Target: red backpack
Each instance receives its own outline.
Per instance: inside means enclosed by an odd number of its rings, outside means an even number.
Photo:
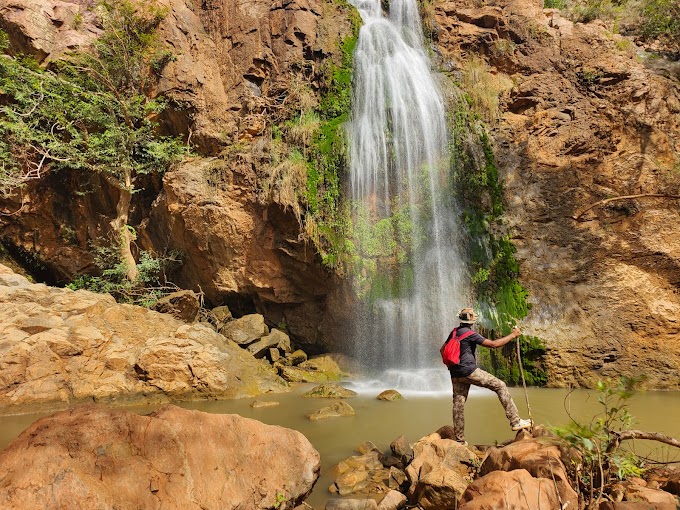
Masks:
[[[457,337],[457,328],[454,328],[450,334],[441,350],[442,360],[445,365],[449,367],[458,365],[460,361],[460,341],[475,333],[472,330]]]

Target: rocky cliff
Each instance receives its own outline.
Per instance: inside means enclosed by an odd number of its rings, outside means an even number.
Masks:
[[[482,58],[488,77],[476,85],[501,90],[498,119],[491,121],[495,160],[505,181],[506,219],[521,267],[520,281],[527,287],[533,307],[523,328],[547,340],[549,381],[553,385],[591,385],[598,377],[647,374],[652,387],[679,388],[680,348],[680,236],[678,226],[680,179],[680,81],[673,75],[674,63],[646,55],[643,48],[608,30],[603,23],[576,24],[534,1],[510,2],[498,0],[479,7],[468,2],[437,2],[432,27],[442,61],[455,72],[476,56]],[[638,197],[599,203],[605,200],[630,194]]]
[[[150,93],[165,97],[171,106],[158,119],[163,132],[184,137],[197,154],[195,158],[167,172],[163,181],[149,177],[140,184],[141,192],[134,194],[129,223],[138,233],[137,249],[162,254],[170,251],[181,254],[182,266],[174,278],[177,284],[204,292],[207,301],[215,305],[226,303],[237,312],[263,311],[272,325],[285,322],[293,335],[310,351],[318,350],[325,296],[333,286],[332,274],[321,267],[314,246],[301,235],[299,218],[287,203],[274,194],[262,194],[262,179],[274,180],[267,173],[272,164],[272,126],[301,111],[303,104],[318,105],[329,62],[342,60],[340,42],[352,33],[350,8],[343,2],[314,0],[235,2],[227,0],[198,3],[178,0],[158,1],[166,14],[158,29],[162,46],[171,56]],[[7,251],[34,275],[51,284],[65,284],[78,274],[96,273],[92,244],[111,237],[109,223],[115,212],[119,190],[98,176],[64,171],[48,174],[24,188],[21,193],[0,200],[0,238]],[[0,1],[0,28],[9,34],[11,53],[31,55],[45,67],[74,51],[84,48],[101,32],[94,1],[29,2]]]
[[[589,385],[602,376],[649,374],[649,386],[679,388],[680,359],[680,239],[677,226],[678,205],[678,189],[678,141],[680,133],[680,90],[674,64],[645,56],[643,49],[597,22],[575,24],[538,2],[496,0],[485,2],[424,2],[439,65],[455,77],[474,58],[501,84],[498,113],[489,123],[495,160],[505,181],[506,227],[511,233],[521,267],[520,281],[527,287],[533,307],[524,329],[547,340],[550,385]],[[152,93],[167,96],[173,106],[158,119],[166,132],[183,136],[195,147],[195,157],[168,171],[161,182],[150,178],[133,200],[130,223],[137,229],[139,249],[181,252],[183,259],[176,283],[203,292],[212,305],[227,303],[238,312],[261,311],[272,325],[285,323],[294,340],[312,352],[344,342],[336,321],[347,309],[337,278],[320,263],[315,247],[301,236],[299,210],[281,193],[264,193],[271,180],[274,155],[272,127],[286,118],[283,110],[302,111],[304,103],[320,106],[324,64],[341,60],[340,42],[351,32],[350,10],[345,3],[328,0],[183,1],[163,0],[168,12],[159,29],[174,57],[165,67]],[[107,226],[114,213],[118,191],[96,177],[59,172],[27,186],[20,195],[1,200],[0,237],[8,252],[47,281],[65,283],[76,274],[95,271],[89,241],[108,236]],[[44,65],[89,42],[100,32],[89,1],[0,0],[0,27],[9,33],[12,51],[31,54]],[[637,198],[598,202],[626,195],[642,195]]]
[[[0,409],[2,413],[34,412],[64,407],[81,402],[154,403],[179,400],[234,398],[258,395],[263,393],[287,391],[288,386],[265,361],[255,359],[235,343],[202,324],[189,325],[170,316],[136,306],[118,304],[108,295],[54,288],[31,283],[0,264]]]

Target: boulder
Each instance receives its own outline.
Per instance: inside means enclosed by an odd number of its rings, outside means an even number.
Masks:
[[[414,452],[405,435],[402,435],[397,438],[390,444],[390,448],[396,458],[400,459],[401,463],[405,466],[409,464],[413,460]]]
[[[378,506],[375,500],[368,498],[364,499],[331,499],[326,503],[325,510],[377,510]]]
[[[196,294],[190,290],[182,290],[170,294],[160,299],[150,307],[152,309],[161,313],[168,313],[177,319],[187,323],[191,323],[195,321],[198,315],[200,308],[200,303]]]
[[[268,354],[270,348],[277,348],[284,352],[290,352],[291,349],[290,340],[287,334],[274,328],[268,335],[264,336],[257,341],[247,346],[247,350],[256,358],[261,358]]]
[[[259,314],[249,314],[229,322],[218,331],[227,338],[242,346],[246,346],[258,340],[270,332],[264,321],[264,317]]]
[[[543,478],[554,480],[563,502],[568,502],[570,507],[576,508],[578,500],[578,495],[571,486],[565,467],[561,459],[560,449],[556,446],[548,444],[543,440],[527,439],[514,442],[501,448],[493,447],[488,450],[478,472],[483,476],[493,471],[510,471],[516,469],[525,469],[536,478]]]
[[[308,495],[319,475],[320,456],[306,438],[298,432],[233,415],[209,414],[168,405],[147,416],[88,403],[36,421],[0,454],[0,499],[3,508],[18,510],[44,508],[162,508],[170,510],[260,508],[292,509]],[[268,467],[266,477],[262,473],[262,466]]]
[[[405,470],[410,483],[408,495],[409,499],[425,509],[432,508],[454,508],[467,486],[472,477],[477,460],[476,455],[466,447],[453,440],[442,439],[436,432],[415,443],[413,447],[414,458]]]
[[[288,366],[277,364],[278,372],[283,379],[289,382],[300,383],[321,383],[330,381],[325,373],[307,370],[292,366]]]
[[[0,285],[0,380],[0,413],[36,412],[61,408],[71,404],[86,401],[136,403],[162,402],[171,399],[206,399],[248,397],[271,391],[287,391],[287,385],[267,363],[257,360],[204,324],[186,324],[168,315],[137,306],[119,304],[109,295],[34,284],[11,277],[11,285]]]
[[[366,488],[369,483],[369,474],[367,470],[363,469],[356,469],[343,473],[337,477],[334,483],[335,490],[342,496],[358,492]]]
[[[678,506],[674,503],[671,504],[667,503],[656,503],[650,506],[650,503],[641,501],[622,501],[618,502],[610,501],[605,501],[600,503],[598,509],[601,510],[677,510]]]
[[[376,445],[373,442],[369,441],[365,441],[358,445],[355,449],[357,451],[361,454],[363,455],[373,451],[380,453],[380,451]]]
[[[650,505],[679,505],[678,497],[670,493],[663,490],[648,487],[641,484],[634,483],[626,484],[624,500],[636,502],[644,502]]]
[[[340,462],[335,469],[341,474],[353,470],[361,469],[366,471],[379,470],[383,468],[381,460],[381,455],[377,450],[372,450],[360,456],[353,456]]]
[[[380,502],[378,506],[378,510],[397,510],[404,507],[407,501],[406,496],[400,492],[396,490],[390,490],[384,497]]]
[[[389,468],[388,488],[396,490],[401,490],[407,485],[408,479],[405,472],[393,466]]]
[[[295,366],[279,366],[279,372],[282,377],[290,382],[317,382],[336,381],[340,380],[347,375],[341,370],[335,361],[329,356],[320,356],[302,362]]]
[[[402,400],[403,397],[398,391],[391,389],[382,392],[376,397],[378,400],[387,401],[393,401]]]
[[[278,362],[281,358],[281,351],[277,348],[273,347],[275,348],[269,348],[268,353],[268,357],[271,362],[274,363]]]
[[[308,355],[302,350],[298,349],[286,356],[286,362],[291,366],[295,366],[300,364],[308,360]]]
[[[509,472],[496,471],[479,478],[469,485],[460,499],[460,506],[443,506],[439,508],[457,508],[461,510],[487,510],[493,508],[521,509],[532,508],[557,509],[561,508],[559,497],[552,480],[532,477],[530,473],[523,469],[517,469]],[[527,502],[532,502],[528,506]]]
[[[322,384],[317,386],[306,392],[302,395],[303,397],[318,398],[349,398],[357,395],[357,393],[334,383],[330,383],[328,384]]]
[[[342,401],[334,403],[331,405],[318,410],[307,416],[312,421],[334,417],[351,416],[355,415],[354,409],[348,404]]]

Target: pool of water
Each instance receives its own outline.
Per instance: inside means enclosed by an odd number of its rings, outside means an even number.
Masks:
[[[353,454],[354,447],[367,440],[374,442],[380,449],[387,451],[392,440],[404,433],[411,443],[451,422],[451,398],[449,392],[409,392],[403,401],[387,402],[375,400],[380,388],[364,383],[347,383],[346,386],[361,390],[360,395],[346,400],[356,410],[356,416],[313,421],[307,420],[306,415],[330,403],[324,399],[302,398],[301,394],[313,385],[299,385],[292,393],[262,396],[257,400],[272,400],[280,402],[280,406],[254,409],[249,405],[256,399],[179,403],[182,407],[213,413],[233,413],[267,423],[296,429],[305,435],[321,454],[322,464],[321,476],[308,502],[315,508],[323,508],[327,499],[331,496],[327,489],[334,479],[332,469],[339,461]],[[559,426],[568,423],[570,415],[579,420],[590,419],[599,409],[596,391],[531,388],[528,394],[534,422]],[[505,441],[513,436],[496,396],[490,391],[473,387],[466,408],[466,438],[470,444],[492,444]],[[680,437],[680,392],[659,392],[649,391],[636,394],[629,402],[630,411],[636,419],[632,427]],[[4,447],[41,415],[0,416],[0,449]],[[640,453],[647,454],[651,449],[665,460],[680,461],[680,451],[658,451],[657,446],[636,442],[635,448]],[[521,388],[511,388],[511,392],[523,417],[527,416],[524,392]],[[133,407],[127,409],[140,413],[147,413],[155,409],[150,407]]]

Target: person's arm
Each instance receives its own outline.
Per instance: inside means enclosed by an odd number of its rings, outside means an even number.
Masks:
[[[514,339],[521,335],[519,328],[515,327],[510,334],[499,339],[495,340],[485,339],[481,345],[485,347],[492,348],[499,348],[505,345]]]

